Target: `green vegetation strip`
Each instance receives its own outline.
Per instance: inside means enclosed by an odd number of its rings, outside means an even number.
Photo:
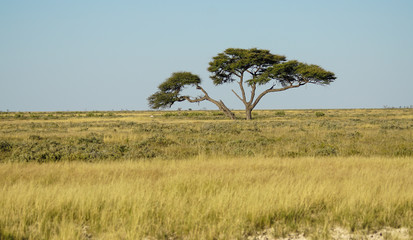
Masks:
[[[413,109],[365,109],[363,110],[307,110],[255,111],[253,121],[240,120],[236,121],[226,120],[220,112],[214,111],[137,112],[95,112],[83,113],[79,112],[57,113],[0,113],[0,162],[46,162],[69,161],[100,161],[148,159],[187,159],[202,155],[214,157],[219,156],[242,157],[246,156],[279,157],[362,156],[413,157]],[[234,112],[242,116],[243,112]]]

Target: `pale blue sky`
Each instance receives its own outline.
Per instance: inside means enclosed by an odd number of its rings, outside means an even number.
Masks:
[[[0,4],[0,111],[110,110],[148,110],[146,98],[157,90],[158,85],[176,71],[190,71],[201,76],[204,86],[214,98],[224,100],[228,107],[241,110],[243,106],[230,90],[236,86],[227,85],[217,88],[213,86],[206,69],[213,56],[229,47],[270,49],[273,53],[284,55],[288,58],[319,65],[336,73],[337,81],[327,87],[309,86],[265,96],[257,108],[265,109],[328,108],[380,108],[384,106],[408,106],[413,104],[413,0],[312,0],[266,0],[249,1],[235,0],[117,1],[87,0],[56,1],[2,0]],[[171,108],[215,109],[214,105],[203,103],[196,105],[178,103]]]

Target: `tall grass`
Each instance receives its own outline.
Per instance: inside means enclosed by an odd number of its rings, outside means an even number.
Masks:
[[[369,231],[387,226],[413,228],[413,109],[358,109],[353,110],[309,110],[255,111],[253,121],[228,121],[217,111],[143,112],[65,112],[43,113],[0,113],[0,239],[237,239],[243,239],[263,229],[273,228],[276,237],[299,230],[312,238],[330,239],[329,228],[340,226],[352,231]]]
[[[257,231],[272,227],[276,236],[281,236],[294,231],[304,232],[308,236],[324,236],[328,239],[328,228],[339,226],[356,231],[374,230],[384,226],[413,228],[413,158],[360,157],[298,158],[267,158],[259,157],[213,158],[201,156],[190,160],[160,160],[87,163],[83,162],[71,162],[36,164],[2,163],[0,167],[0,238],[11,239],[85,239],[89,238],[106,239],[243,239]]]

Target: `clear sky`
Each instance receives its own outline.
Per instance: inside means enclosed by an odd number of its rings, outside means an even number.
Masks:
[[[243,109],[243,104],[229,91],[237,86],[226,85],[218,88],[214,87],[207,71],[208,63],[215,55],[230,47],[267,49],[276,54],[284,55],[288,58],[319,65],[336,74],[337,80],[329,86],[307,86],[265,96],[257,107],[263,109],[338,108],[380,108],[384,106],[413,106],[413,0],[290,0],[259,0],[255,1],[233,0],[210,0],[206,1],[188,0],[162,1],[158,0],[136,1],[79,0],[63,1],[1,0],[0,5],[0,111],[126,110],[148,110],[147,97],[156,91],[158,85],[176,71],[189,71],[200,76],[211,97],[224,100],[227,106],[234,109]],[[197,104],[179,103],[171,108],[216,109],[214,105],[206,103]]]

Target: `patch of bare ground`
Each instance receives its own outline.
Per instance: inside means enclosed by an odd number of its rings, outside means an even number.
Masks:
[[[408,228],[392,228],[388,227],[380,230],[367,233],[358,232],[350,233],[350,231],[340,227],[335,227],[330,230],[328,235],[326,237],[325,235],[321,236],[317,234],[308,234],[306,237],[304,233],[290,233],[283,237],[273,237],[274,230],[270,228],[263,231],[259,232],[254,236],[248,237],[248,240],[300,240],[321,239],[344,240],[406,240],[411,239]]]

